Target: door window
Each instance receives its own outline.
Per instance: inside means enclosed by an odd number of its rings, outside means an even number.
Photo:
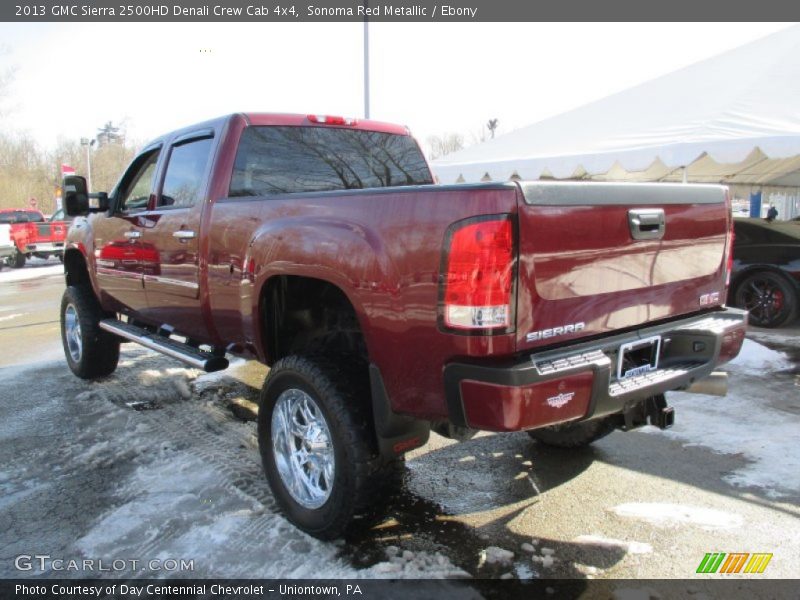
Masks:
[[[173,147],[171,152],[161,195],[158,203],[158,207],[181,208],[187,208],[193,206],[198,200],[201,194],[212,145],[212,138],[205,138],[184,143]]]
[[[159,150],[154,150],[139,157],[134,163],[126,174],[120,187],[121,193],[119,205],[119,211],[126,212],[146,209],[152,192]]]

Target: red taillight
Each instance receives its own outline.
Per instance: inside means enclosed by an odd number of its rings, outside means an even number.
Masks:
[[[347,118],[341,116],[321,115],[317,115],[309,114],[308,118],[310,122],[318,124],[335,125],[340,125],[353,126],[357,124],[357,119]]]
[[[727,260],[726,261],[726,289],[730,287],[731,276],[733,268],[733,247],[735,236],[733,226],[732,224],[728,234],[726,245]]]
[[[462,225],[450,234],[444,277],[444,325],[451,328],[464,329],[481,329],[508,328],[511,324],[513,279],[514,273],[514,234],[511,220],[506,218],[473,222]]]

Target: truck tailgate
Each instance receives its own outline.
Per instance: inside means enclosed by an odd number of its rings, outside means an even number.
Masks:
[[[726,248],[731,219],[727,189],[721,186],[689,185],[537,182],[520,184],[519,221],[519,274],[517,296],[517,348],[522,350],[620,330],[692,313],[725,303]]]

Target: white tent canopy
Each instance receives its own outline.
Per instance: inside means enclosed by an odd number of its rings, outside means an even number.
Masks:
[[[567,178],[644,181],[696,181],[800,187],[800,26],[795,26],[731,51],[571,111],[452,154],[433,162],[433,168],[442,183],[516,179]]]

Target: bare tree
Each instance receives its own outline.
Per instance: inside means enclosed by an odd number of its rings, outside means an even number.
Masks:
[[[459,133],[451,133],[429,136],[427,140],[429,158],[433,160],[454,152],[458,151],[464,148],[464,137]]]
[[[498,119],[494,118],[496,119],[490,119],[487,124],[487,129],[489,130],[491,139],[494,139],[495,135],[495,130],[497,129],[498,125]]]

